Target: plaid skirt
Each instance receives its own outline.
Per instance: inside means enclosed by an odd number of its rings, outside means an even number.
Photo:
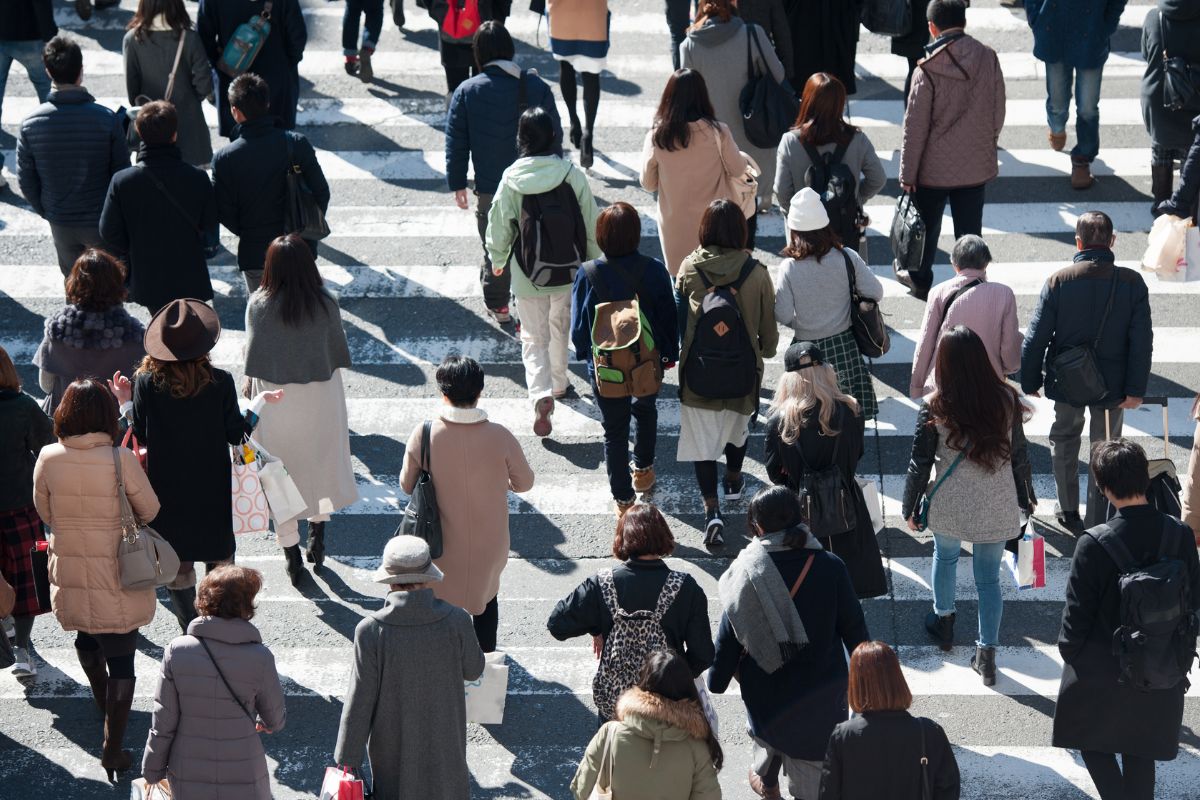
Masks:
[[[816,340],[814,344],[821,350],[826,360],[837,373],[842,390],[853,397],[859,402],[864,420],[873,420],[878,414],[878,405],[870,374],[867,369],[865,361],[859,350],[851,328],[841,333]]]
[[[0,512],[0,571],[15,590],[16,600],[13,616],[31,616],[45,613],[39,606],[36,596],[33,575],[31,570],[30,551],[36,541],[45,539],[43,525],[33,506]]]

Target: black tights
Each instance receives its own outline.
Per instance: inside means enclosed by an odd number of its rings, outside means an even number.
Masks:
[[[497,645],[498,623],[498,597],[493,597],[487,604],[481,614],[473,616],[472,620],[475,633],[481,649],[485,653],[495,652]]]
[[[694,461],[694,468],[701,493],[703,498],[714,498],[718,497],[717,484],[717,461]],[[727,473],[737,474],[741,472],[743,461],[747,451],[748,442],[739,447],[727,442],[724,451]]]
[[[584,119],[583,130],[589,132],[593,130],[598,110],[600,95],[599,73],[580,72],[583,88]],[[559,60],[560,74],[560,89],[565,103],[568,109],[570,121],[574,125],[580,123],[576,108],[576,69],[568,62]]]
[[[120,634],[90,634],[80,631],[76,633],[75,648],[82,651],[90,651],[101,650],[106,660],[109,677],[115,679],[135,679],[134,660],[138,630]]]
[[[13,617],[15,632],[14,645],[18,648],[26,648],[30,647],[31,631],[36,617],[32,615],[16,615]]]
[[[1116,755],[1094,751],[1081,751],[1081,757],[1100,795],[1103,800],[1153,800],[1155,780],[1155,763],[1153,759],[1122,754],[1120,767]]]

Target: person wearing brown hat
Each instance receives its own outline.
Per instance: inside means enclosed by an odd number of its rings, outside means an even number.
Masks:
[[[238,445],[253,429],[261,402],[276,402],[283,392],[264,395],[245,417],[239,407],[233,376],[213,366],[208,355],[220,337],[221,327],[216,311],[198,299],[178,299],[167,304],[152,317],[144,337],[146,356],[130,381],[117,373],[112,386],[123,406],[131,396],[133,433],[147,450],[147,475],[162,505],[153,527],[173,546],[182,562],[178,579],[169,586],[174,612],[184,630],[195,615],[195,562],[215,563],[230,560],[234,553],[229,445]],[[296,546],[295,559],[299,570],[299,550]]]

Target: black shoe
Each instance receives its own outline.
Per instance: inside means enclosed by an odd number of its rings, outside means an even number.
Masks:
[[[938,642],[941,649],[948,652],[952,649],[954,635],[955,613],[943,617],[932,610],[927,616],[925,622],[925,628],[934,640]]]
[[[404,9],[403,8],[403,0],[391,0],[392,4],[392,15],[394,23],[398,28],[403,28],[406,22]]]
[[[746,481],[744,473],[739,473],[734,479],[727,473],[722,482],[723,494],[725,500],[730,501],[740,500],[745,489]]]
[[[305,552],[306,560],[314,565],[314,571],[321,569],[323,565],[325,549],[324,536],[326,523],[322,522],[309,522],[308,543]]]
[[[704,544],[708,547],[721,547],[724,543],[723,533],[724,523],[720,516],[719,507],[715,505],[710,507],[706,507],[705,514],[705,533]]]
[[[581,126],[578,119],[571,120],[569,131],[569,137],[572,147],[579,149],[581,144],[582,132]]]
[[[93,12],[93,8],[91,0],[75,0],[74,5],[77,14],[81,20],[86,21],[92,17]]]
[[[286,570],[292,585],[298,587],[306,571],[303,565],[303,558],[301,554],[299,545],[298,544],[284,548],[284,552],[286,561]]]
[[[356,78],[359,74],[359,63],[357,59],[353,60],[346,60],[344,63],[344,68],[347,74]]]
[[[1058,523],[1065,529],[1073,533],[1078,534],[1084,530],[1083,522],[1080,516],[1077,512],[1059,512],[1056,516]]]
[[[362,48],[359,52],[359,65],[358,76],[361,81],[368,84],[373,78],[373,69],[371,60],[374,50],[372,49]]]
[[[590,131],[582,134],[580,148],[580,166],[586,169],[591,168],[594,162],[594,156],[592,132]]]
[[[984,686],[994,686],[996,678],[995,647],[977,647],[976,653],[971,660],[971,666],[974,671],[981,676]]]

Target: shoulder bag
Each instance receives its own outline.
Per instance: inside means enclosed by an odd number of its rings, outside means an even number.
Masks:
[[[778,82],[766,66],[765,55],[758,35],[759,27],[753,24],[745,24],[747,40],[747,82],[739,94],[739,107],[747,140],[756,147],[777,149],[782,136],[787,132],[798,115],[799,105],[791,88],[786,81]],[[765,70],[760,74],[756,67],[753,54],[756,48]]]
[[[947,469],[943,472],[921,500],[915,515],[915,521],[918,531],[924,531],[927,527],[931,502],[940,487],[954,472],[965,456],[966,450],[959,452]]]
[[[216,256],[220,249],[219,234],[211,234],[203,229],[201,224],[193,220],[188,212],[175,196],[171,194],[162,182],[144,162],[139,162],[138,166],[151,181],[160,193],[178,212],[180,216],[196,234],[202,245],[205,259],[210,259]],[[144,460],[144,451],[139,457],[139,461]]]
[[[610,729],[605,733],[605,742],[600,765],[594,786],[587,800],[613,800],[612,783],[612,773],[614,754],[614,747],[613,743],[614,731]]]
[[[890,234],[890,243],[894,257],[893,269],[897,278],[921,271],[926,244],[926,231],[925,224],[910,192],[904,192],[899,200],[892,222]]]
[[[218,70],[231,78],[235,78],[249,70],[269,35],[272,27],[271,18],[273,4],[272,0],[266,0],[261,12],[236,28],[224,48],[220,57],[215,65]]]
[[[1114,264],[1109,296],[1095,335],[1091,342],[1056,350],[1051,362],[1055,374],[1056,388],[1063,401],[1074,407],[1084,407],[1096,404],[1108,397],[1109,391],[1099,367],[1096,354],[1109,314],[1113,305],[1118,276],[1118,267]]]
[[[286,173],[287,190],[285,212],[285,232],[294,233],[309,241],[318,241],[330,235],[330,229],[327,223],[325,213],[306,182],[300,166],[296,163],[292,136],[290,132],[285,131],[288,165]]]
[[[757,194],[759,187],[758,178],[762,173],[754,158],[744,152],[738,151],[747,163],[742,172],[737,174],[731,172],[723,156],[723,133],[721,127],[717,126],[715,128],[718,157],[723,172],[726,198],[738,206],[749,220],[757,213]]]
[[[1200,64],[1190,62],[1179,56],[1170,57],[1162,12],[1160,8],[1158,14],[1163,64],[1163,103],[1166,109],[1174,112],[1185,111],[1190,114],[1200,113]]]
[[[437,559],[443,555],[443,536],[435,490],[431,474],[431,448],[430,444],[432,420],[426,420],[423,425],[421,439],[421,469],[418,479],[394,536],[403,535],[413,535],[425,540],[429,546],[431,559]]]
[[[191,635],[199,641],[215,668],[222,682],[225,686],[230,695],[250,721],[257,726],[257,715],[251,712],[237,695],[223,673],[204,638],[197,636]]]
[[[137,133],[135,123],[136,118],[142,107],[153,99],[145,95],[138,95],[134,100],[136,105],[125,110],[125,118],[124,123],[127,145],[131,151],[136,151],[140,143],[140,138]],[[172,96],[188,30],[185,29],[180,35],[173,64],[163,100],[170,101]]]
[[[128,590],[152,589],[173,582],[179,573],[180,560],[171,545],[159,534],[151,528],[137,521],[127,497],[120,457],[120,448],[114,446],[111,450],[116,474],[122,536],[118,548],[119,577],[122,587]]]
[[[841,251],[843,256],[850,287],[850,315],[852,332],[860,353],[867,358],[878,358],[887,353],[890,348],[890,337],[878,301],[861,295],[858,290],[854,265],[844,247]]]
[[[921,770],[921,800],[933,800],[928,768],[929,760],[927,755],[925,729],[922,717],[915,718],[919,731],[921,746],[921,756],[919,762]]]

